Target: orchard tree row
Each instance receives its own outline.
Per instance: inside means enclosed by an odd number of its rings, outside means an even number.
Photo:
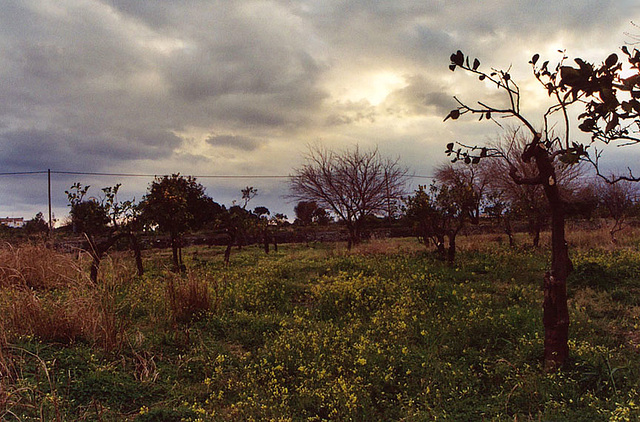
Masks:
[[[185,271],[182,255],[182,238],[186,233],[207,228],[213,229],[224,238],[226,243],[225,262],[229,261],[232,245],[242,246],[249,234],[260,237],[264,243],[265,252],[269,253],[269,245],[272,241],[277,249],[275,239],[271,234],[271,229],[286,222],[286,216],[279,214],[272,215],[266,207],[257,207],[253,210],[246,209],[249,203],[258,193],[254,187],[242,188],[242,205],[235,204],[228,208],[217,203],[205,193],[205,188],[194,177],[175,174],[156,178],[150,185],[147,192],[138,204],[131,200],[120,201],[118,197],[119,185],[103,188],[100,197],[87,197],[89,187],[76,182],[66,193],[69,201],[72,231],[85,237],[88,251],[92,258],[91,279],[96,283],[100,263],[105,254],[119,241],[127,240],[134,253],[139,274],[144,273],[138,238],[140,233],[159,232],[169,235],[172,252],[172,266],[174,271],[181,272]]]

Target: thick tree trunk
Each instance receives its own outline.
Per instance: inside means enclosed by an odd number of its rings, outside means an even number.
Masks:
[[[567,278],[573,267],[568,256],[568,248],[565,239],[565,218],[562,203],[552,205],[552,270],[544,275],[544,300],[543,307],[544,311],[543,322],[545,333],[544,362],[547,369],[555,369],[563,365],[569,354],[568,341],[569,319],[567,300],[567,288],[566,284]]]
[[[568,341],[569,319],[566,284],[567,279],[573,268],[568,253],[568,247],[565,237],[565,203],[561,197],[552,160],[547,150],[540,146],[538,136],[525,150],[522,156],[523,161],[527,162],[534,157],[539,174],[536,180],[526,181],[512,175],[517,183],[540,184],[544,187],[545,194],[550,206],[552,218],[551,226],[552,238],[552,258],[551,271],[545,274],[544,281],[543,323],[545,331],[544,348],[544,362],[546,370],[553,370],[562,366],[566,361],[569,355]]]

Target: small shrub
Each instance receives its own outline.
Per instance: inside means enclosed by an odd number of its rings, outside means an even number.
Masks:
[[[171,276],[168,281],[166,286],[167,302],[169,307],[170,321],[181,324],[187,324],[204,316],[211,308],[212,303],[207,284],[204,281],[196,279],[190,275],[186,279],[182,279],[178,276]]]

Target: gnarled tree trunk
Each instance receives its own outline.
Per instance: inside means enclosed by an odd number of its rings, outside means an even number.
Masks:
[[[544,290],[543,314],[544,336],[544,363],[546,369],[551,370],[558,368],[564,364],[569,354],[568,342],[569,318],[567,299],[567,279],[573,267],[568,254],[568,247],[565,237],[565,203],[561,197],[551,156],[539,143],[539,136],[526,148],[522,155],[523,161],[528,162],[534,157],[539,174],[535,178],[529,179],[520,178],[516,173],[515,169],[512,169],[511,176],[517,184],[541,184],[550,206],[552,218],[551,226],[552,236],[552,259],[551,270],[545,274],[543,286]]]

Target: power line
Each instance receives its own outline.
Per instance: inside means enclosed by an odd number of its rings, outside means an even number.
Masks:
[[[71,171],[61,171],[51,170],[50,174],[73,175],[98,176],[119,177],[155,177],[159,176],[158,174],[126,173],[89,172]],[[193,177],[200,178],[238,179],[279,179],[293,177],[290,175],[193,175]],[[10,172],[4,172],[0,173],[0,176],[23,175],[48,174],[48,170],[44,170],[40,171]],[[433,176],[419,175],[409,175],[408,178],[420,178],[433,179]]]
[[[47,174],[47,173],[46,169],[45,171],[39,171],[19,172],[4,172],[0,173],[0,176],[15,175],[22,175],[41,174]]]
[[[156,174],[148,174],[126,173],[114,173],[92,172],[57,171],[51,171],[52,174],[77,175],[109,176],[118,177],[152,177],[163,176]],[[289,175],[220,175],[192,175],[192,177],[201,178],[253,178],[257,179],[266,178],[289,178]]]

